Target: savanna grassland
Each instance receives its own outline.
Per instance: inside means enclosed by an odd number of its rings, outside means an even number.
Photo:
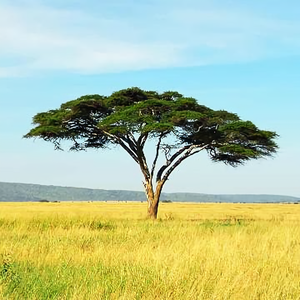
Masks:
[[[158,221],[145,220],[146,203],[116,203],[0,203],[0,299],[72,299],[76,300],[85,299],[202,299],[217,300],[300,299],[300,205],[290,204],[191,204],[161,203]]]

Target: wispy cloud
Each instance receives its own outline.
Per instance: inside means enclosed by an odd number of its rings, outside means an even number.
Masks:
[[[0,77],[22,76],[48,70],[84,73],[99,73],[158,68],[200,65],[220,63],[241,62],[292,53],[300,54],[300,43],[298,37],[300,33],[300,24],[276,18],[266,17],[257,13],[253,8],[249,11],[244,8],[238,9],[226,8],[203,1],[189,0],[184,7],[181,1],[164,1],[152,0],[142,4],[133,3],[132,6],[125,6],[118,1],[112,1],[112,4],[102,4],[97,1],[91,1],[83,7],[68,6],[62,7],[52,4],[46,5],[47,1],[24,0],[20,2],[0,4]]]
[[[75,11],[64,11],[46,8],[30,9],[6,7],[1,9],[0,18],[0,39],[2,47],[0,51],[2,66],[0,70],[0,75],[4,76],[16,73],[18,68],[21,73],[29,73],[34,71],[47,69],[56,70],[68,70],[78,72],[97,72],[118,71],[151,67],[168,66],[176,61],[176,49],[166,44],[149,43],[149,44],[123,39],[121,34],[113,36],[119,27],[122,31],[121,23],[107,20],[88,20],[88,16]],[[11,66],[6,61],[8,55]],[[15,61],[19,62],[17,67]]]

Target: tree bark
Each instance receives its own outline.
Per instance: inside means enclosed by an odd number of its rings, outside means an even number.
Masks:
[[[161,193],[164,183],[165,182],[161,180],[156,183],[156,188],[154,193],[153,187],[151,182],[145,182],[145,190],[147,198],[148,206],[147,215],[149,219],[153,219],[153,220],[157,219],[159,202],[160,200]]]

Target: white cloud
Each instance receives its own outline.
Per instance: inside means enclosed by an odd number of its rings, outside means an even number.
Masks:
[[[0,76],[15,74],[18,69],[22,73],[26,73],[41,70],[68,70],[78,72],[107,72],[162,67],[177,64],[179,48],[169,43],[142,42],[128,39],[123,36],[131,34],[118,20],[97,20],[77,11],[67,11],[44,8],[37,9],[33,8],[29,9],[10,7],[2,7],[0,14],[0,43],[5,46],[0,49],[0,55],[4,58],[9,55],[12,66],[5,63],[5,67],[0,68]],[[14,59],[23,61],[16,68]]]
[[[300,31],[299,23],[293,24],[283,20],[269,19],[241,9],[226,9],[211,5],[204,1],[189,1],[188,4],[194,3],[196,7],[182,6],[176,1],[168,5],[168,11],[164,5],[166,1],[154,1],[146,7],[141,4],[136,4],[134,10],[129,7],[122,7],[123,11],[118,10],[117,0],[112,6],[106,5],[101,6],[97,1],[93,4],[95,9],[86,10],[59,8],[41,5],[45,1],[24,1],[17,6],[10,4],[0,4],[0,77],[22,76],[48,70],[68,71],[83,73],[98,73],[180,66],[187,66],[234,62],[242,62],[290,52],[299,53],[300,45],[298,38]]]

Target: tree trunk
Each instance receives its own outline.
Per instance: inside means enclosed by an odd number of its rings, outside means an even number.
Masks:
[[[154,200],[151,204],[148,200],[148,208],[147,215],[149,219],[153,219],[153,220],[157,219],[158,209],[159,202],[154,202]]]
[[[155,192],[153,191],[153,187],[150,181],[145,183],[145,187],[148,204],[148,206],[147,215],[149,219],[157,219],[158,209],[160,197],[163,185],[164,185],[164,181],[158,181],[156,187]]]

